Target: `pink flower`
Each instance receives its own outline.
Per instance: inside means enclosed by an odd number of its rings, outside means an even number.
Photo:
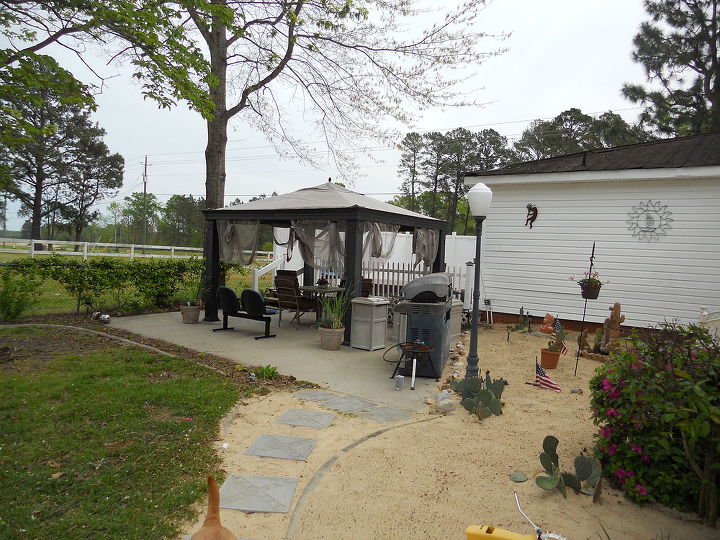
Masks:
[[[641,496],[646,496],[647,494],[647,488],[644,486],[638,483],[636,483],[634,487],[635,491],[636,489],[638,493]]]
[[[640,369],[641,365],[640,363],[633,363],[631,364],[631,368],[634,372],[635,371],[639,369]]]
[[[600,435],[605,438],[609,438],[613,431],[614,431],[612,427],[603,427],[600,431]]]
[[[613,373],[616,371],[612,368],[608,368],[607,371],[607,373]]]
[[[650,460],[648,455],[647,454],[643,454],[641,458],[642,461],[645,462],[649,462]]]
[[[606,411],[607,416],[618,417],[620,416],[620,413],[615,408],[611,408]]]
[[[617,450],[617,445],[615,444],[611,444],[607,449],[607,453],[610,457],[611,456],[615,454]]]
[[[668,371],[673,371],[673,366],[670,364],[666,364],[664,367],[665,370]]]
[[[618,481],[622,481],[626,474],[626,470],[625,472],[624,470],[619,468],[614,473]]]
[[[642,454],[642,447],[638,445],[634,444],[631,444],[631,451],[636,452]]]
[[[604,392],[605,391],[610,391],[613,387],[612,383],[611,382],[608,378],[604,378],[602,382]]]
[[[621,394],[621,392],[617,387],[610,392],[609,397],[612,399],[614,399],[620,396]]]

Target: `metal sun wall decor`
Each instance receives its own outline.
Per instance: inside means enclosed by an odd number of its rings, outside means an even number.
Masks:
[[[668,216],[673,213],[667,210],[667,205],[663,205],[660,201],[653,202],[650,198],[647,202],[640,202],[638,206],[633,206],[632,209],[628,214],[628,230],[632,231],[633,236],[641,240],[650,242],[659,240],[660,235],[665,235],[671,227],[670,223],[674,220]]]
[[[530,203],[526,206],[527,210],[525,226],[529,226],[530,230],[533,228],[533,224],[537,218],[538,214],[538,209],[534,204]]]

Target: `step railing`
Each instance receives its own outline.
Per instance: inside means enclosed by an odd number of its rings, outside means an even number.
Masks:
[[[266,265],[260,268],[254,268],[252,271],[252,289],[258,291],[259,291],[259,281],[261,276],[267,273],[272,271],[274,276],[276,270],[280,269],[284,269],[287,261],[287,255],[282,255],[282,256]]]

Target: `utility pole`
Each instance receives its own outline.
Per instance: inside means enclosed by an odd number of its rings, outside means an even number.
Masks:
[[[147,245],[147,186],[147,156],[146,154],[144,161],[143,186],[143,245]]]

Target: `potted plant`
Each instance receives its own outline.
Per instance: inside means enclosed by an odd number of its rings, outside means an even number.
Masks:
[[[343,322],[350,305],[351,298],[349,293],[346,289],[333,296],[329,295],[322,296],[320,300],[323,312],[323,317],[319,329],[320,340],[321,348],[327,350],[338,350],[342,344],[345,329]]]
[[[555,332],[547,347],[541,349],[541,367],[548,369],[555,369],[559,361],[559,356],[567,350],[564,342],[566,334],[559,322],[555,326]]]
[[[587,299],[597,299],[603,283],[599,278],[598,272],[589,273],[585,272],[583,278],[576,280],[574,276],[570,276],[569,279],[577,282],[581,289],[581,297]]]
[[[185,290],[184,298],[180,303],[180,310],[183,323],[188,324],[197,324],[199,321],[199,316],[202,305],[202,301],[201,301],[203,290],[201,278],[190,280]]]

